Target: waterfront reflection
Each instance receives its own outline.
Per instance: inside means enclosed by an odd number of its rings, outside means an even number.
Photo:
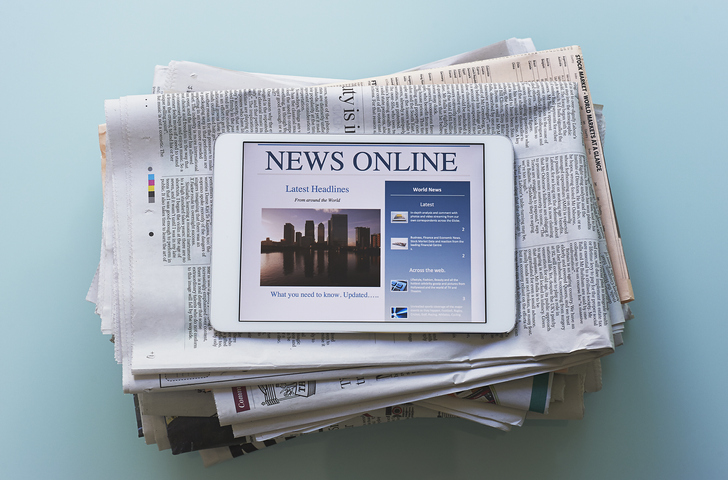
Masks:
[[[260,286],[363,286],[376,287],[380,286],[380,253],[378,249],[364,251],[342,250],[289,249],[282,251],[273,251],[261,253],[261,271]]]

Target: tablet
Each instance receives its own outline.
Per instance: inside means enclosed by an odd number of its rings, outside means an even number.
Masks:
[[[516,307],[515,277],[514,156],[509,138],[492,136],[329,135],[223,134],[216,139],[214,158],[210,318],[214,329],[225,332],[369,332],[502,333],[514,328]]]

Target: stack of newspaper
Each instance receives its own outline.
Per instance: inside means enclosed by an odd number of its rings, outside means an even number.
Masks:
[[[200,450],[206,465],[247,453],[305,433],[419,417],[460,417],[503,430],[522,425],[526,417],[572,419],[583,416],[583,393],[601,389],[600,360],[619,344],[632,295],[603,162],[600,108],[592,102],[579,46],[538,52],[529,39],[511,39],[475,51],[388,76],[355,81],[256,74],[231,71],[188,62],[174,62],[155,70],[153,93],[106,101],[106,124],[99,129],[104,161],[104,206],[101,260],[88,297],[97,307],[103,333],[114,336],[116,360],[123,365],[123,391],[135,394],[141,436],[149,443],[177,453]],[[516,214],[517,324],[509,334],[234,334],[215,331],[209,322],[211,206],[214,140],[226,132],[273,133],[432,134],[496,134],[510,137],[516,156]]]

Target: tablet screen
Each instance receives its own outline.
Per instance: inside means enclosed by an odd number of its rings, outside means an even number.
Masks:
[[[312,136],[246,135],[221,135],[216,144],[214,178],[211,321],[216,329],[224,331],[362,331],[465,332],[508,331],[514,323],[514,313],[497,305],[515,305],[513,191],[513,155],[509,140],[499,137]],[[485,277],[496,274],[508,288],[490,292]],[[495,318],[510,315],[505,327]],[[485,209],[492,202],[498,209]],[[497,300],[505,294],[510,301]]]

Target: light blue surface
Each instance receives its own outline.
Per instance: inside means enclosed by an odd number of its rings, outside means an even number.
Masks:
[[[248,2],[218,1],[32,2],[5,4],[0,12],[1,86],[0,117],[0,233],[0,323],[1,411],[0,460],[1,478],[243,478],[270,479],[399,478],[720,479],[728,473],[727,363],[728,317],[725,306],[727,217],[726,100],[726,2],[517,2]],[[96,125],[103,122],[103,99],[149,92],[154,65],[183,59],[246,71],[351,78],[389,73],[513,37],[532,37],[540,50],[579,43],[583,49],[594,100],[607,106],[606,160],[636,297],[623,346],[604,362],[604,390],[588,396],[584,421],[532,423],[506,434],[461,420],[413,421],[310,436],[205,470],[196,454],[174,457],[137,439],[132,399],[121,394],[120,369],[113,360],[113,345],[99,333],[99,321],[84,297],[99,258],[101,199]]]

